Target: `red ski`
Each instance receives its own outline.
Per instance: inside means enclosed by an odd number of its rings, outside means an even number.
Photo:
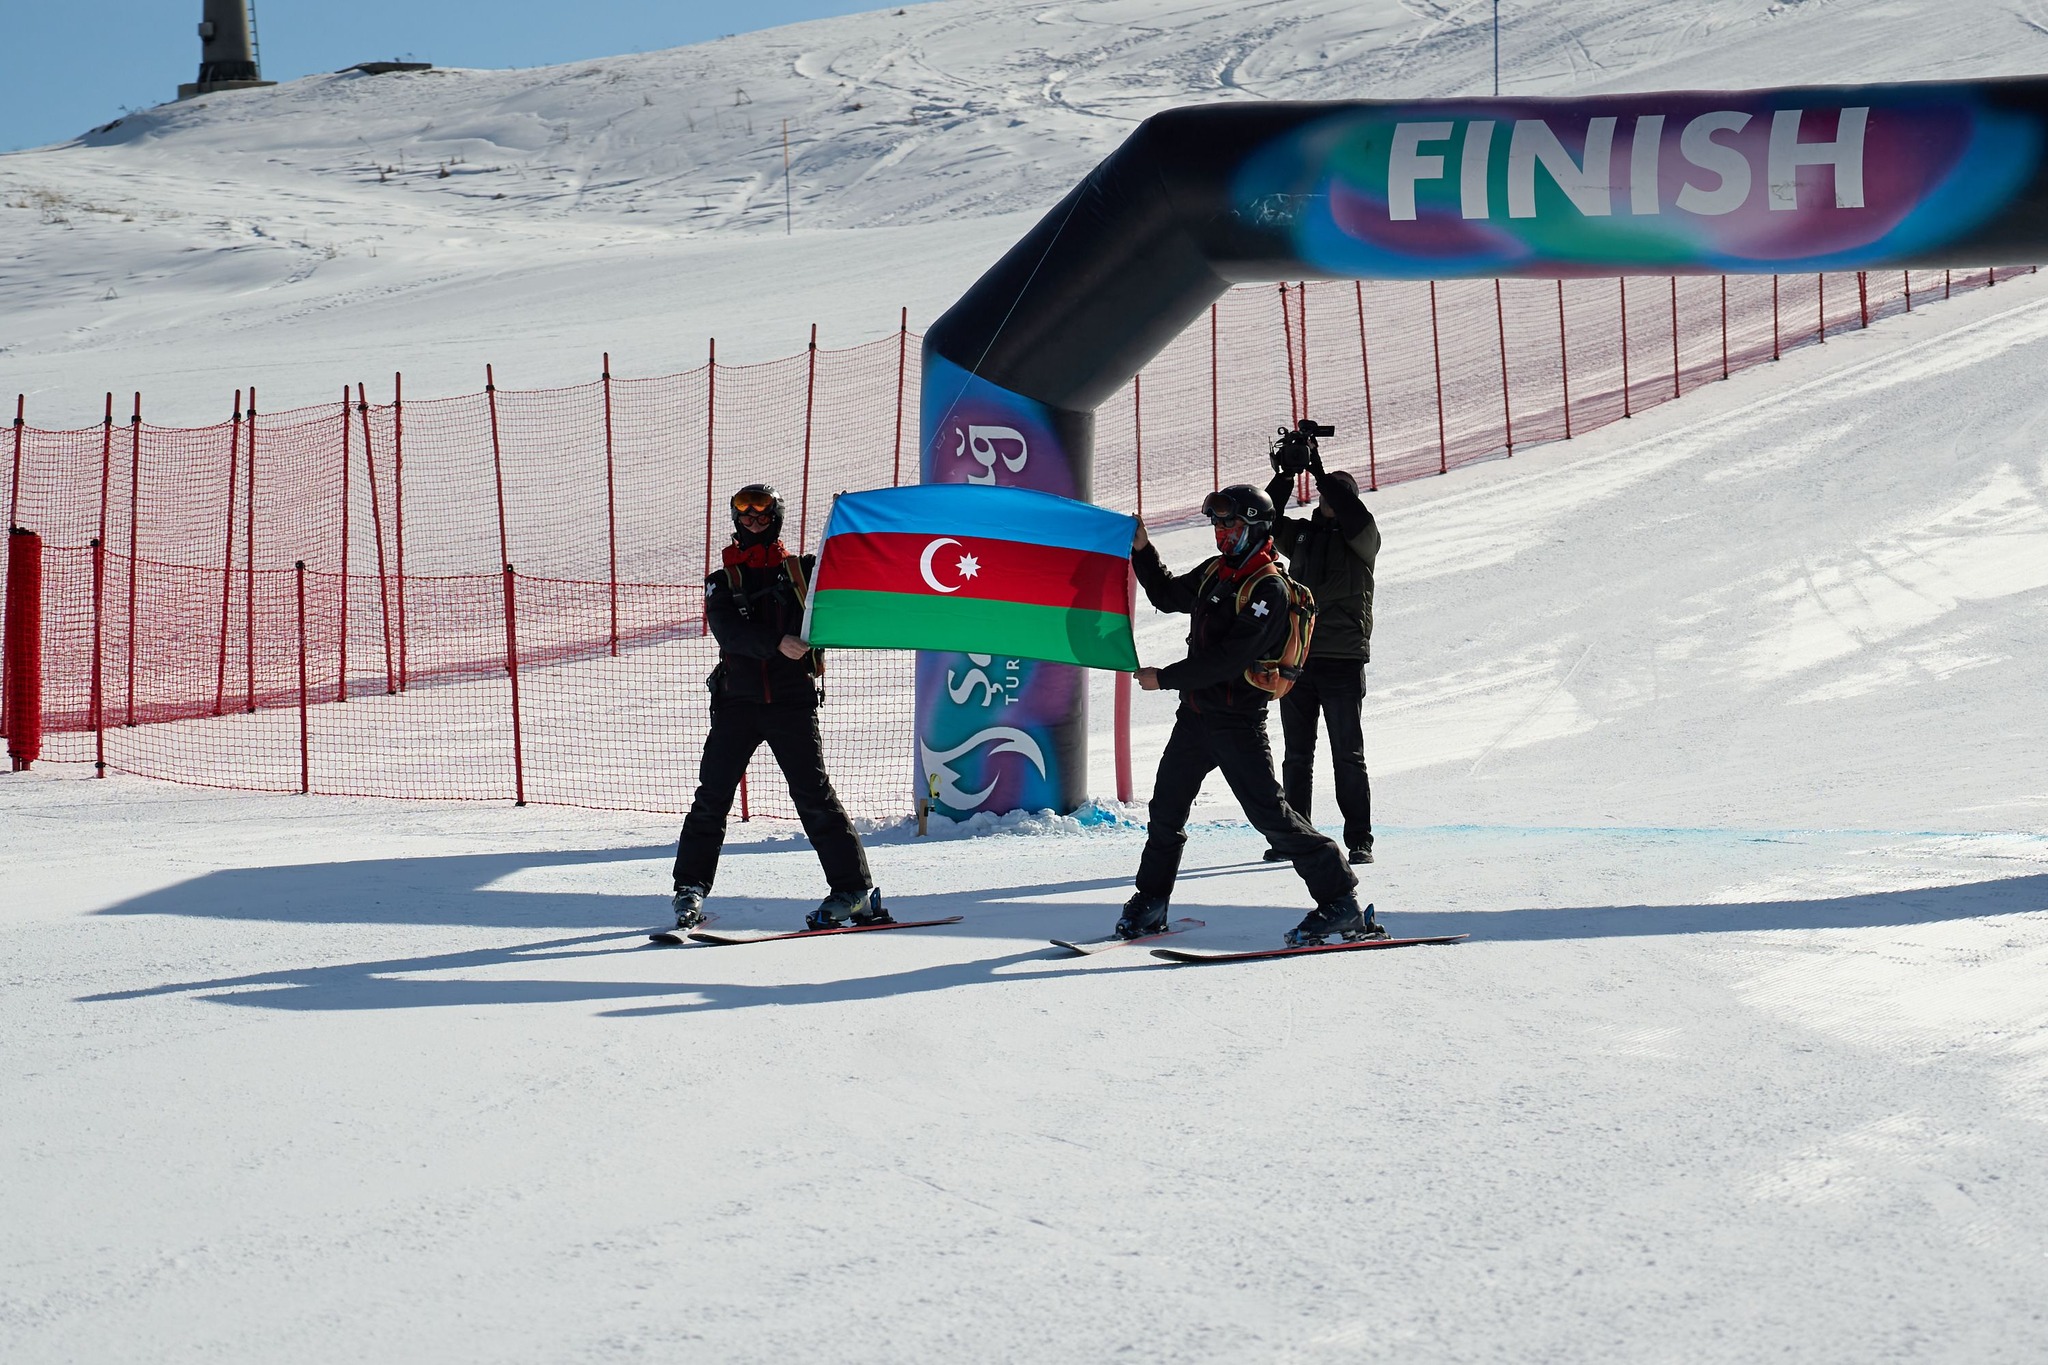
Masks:
[[[1128,945],[1140,945],[1153,942],[1195,928],[1204,927],[1205,922],[1197,919],[1185,918],[1174,922],[1167,928],[1157,933],[1130,939],[1111,937],[1102,939],[1077,941],[1051,940],[1052,944],[1078,954],[1093,954]]]
[[[692,940],[713,945],[736,945],[771,941],[944,925],[961,922],[964,916],[957,916],[919,921],[892,921],[887,923],[863,925],[851,924],[825,929],[789,931],[737,930],[723,931],[692,929],[686,936]]]
[[[1232,951],[1210,951],[1155,947],[1151,952],[1154,957],[1178,963],[1200,963],[1233,962],[1354,951],[1456,943],[1469,938],[1467,934],[1445,936],[1371,939],[1306,946]]]

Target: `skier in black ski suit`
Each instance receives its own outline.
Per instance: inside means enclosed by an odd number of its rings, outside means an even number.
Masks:
[[[1306,820],[1310,815],[1318,719],[1328,730],[1337,803],[1343,819],[1344,844],[1353,865],[1373,862],[1370,782],[1364,755],[1362,713],[1371,629],[1375,559],[1381,545],[1380,531],[1351,473],[1323,470],[1319,454],[1312,454],[1309,468],[1319,493],[1318,504],[1307,518],[1277,516],[1274,544],[1286,559],[1290,576],[1312,592],[1317,606],[1316,627],[1303,674],[1279,703],[1284,745],[1282,780],[1288,804]],[[1282,512],[1295,485],[1295,475],[1281,472],[1265,490]],[[1286,860],[1278,848],[1266,851],[1267,861]]]
[[[793,803],[826,875],[832,893],[805,921],[811,929],[892,922],[873,883],[864,851],[826,773],[817,716],[823,656],[799,638],[814,555],[789,556],[779,538],[784,508],[773,486],[750,483],[730,499],[735,538],[723,553],[723,568],[706,579],[705,616],[720,648],[720,662],[709,677],[711,723],[700,765],[699,785],[680,832],[674,871],[674,907],[678,929],[692,928],[704,921],[703,903],[713,885],[731,803],[756,747],[766,741],[783,771]]]
[[[1286,938],[1289,945],[1317,944],[1334,935],[1353,940],[1385,934],[1359,905],[1355,879],[1340,848],[1289,808],[1275,776],[1266,727],[1268,692],[1246,680],[1246,669],[1277,654],[1288,630],[1288,598],[1271,543],[1274,506],[1264,492],[1249,485],[1231,485],[1209,496],[1202,509],[1211,522],[1219,554],[1177,578],[1163,565],[1141,522],[1134,541],[1133,567],[1155,609],[1192,615],[1186,660],[1161,668],[1141,668],[1136,675],[1143,690],[1179,690],[1182,700],[1155,778],[1146,843],[1131,896],[1114,931],[1127,940],[1159,932],[1167,925],[1168,906],[1186,838],[1185,822],[1205,777],[1218,767],[1253,826],[1292,861],[1317,906]]]

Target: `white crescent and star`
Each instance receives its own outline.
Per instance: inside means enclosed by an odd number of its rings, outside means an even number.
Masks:
[[[963,584],[959,583],[949,586],[943,584],[935,577],[934,558],[943,547],[962,545],[957,539],[942,537],[929,542],[920,556],[920,572],[924,580],[932,590],[944,594],[949,594],[958,591]],[[955,564],[955,572],[963,579],[972,579],[979,571],[980,565],[972,553],[965,553],[964,549]]]

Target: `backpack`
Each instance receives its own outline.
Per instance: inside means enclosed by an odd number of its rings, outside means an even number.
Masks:
[[[799,610],[805,607],[808,585],[799,555],[785,555],[780,564],[794,592]],[[729,590],[744,610],[744,602],[738,565],[726,565],[723,571],[727,577]],[[808,658],[810,672],[814,678],[822,678],[825,668],[823,651],[815,648],[809,651]]]
[[[1286,592],[1288,628],[1276,657],[1259,659],[1242,676],[1248,684],[1276,698],[1284,697],[1303,674],[1311,645],[1317,608],[1311,591],[1288,575],[1277,563],[1268,563],[1245,579],[1238,587],[1235,610],[1242,613],[1252,590],[1267,577],[1279,578]],[[1204,594],[1217,576],[1218,569],[1213,562],[1199,586]]]

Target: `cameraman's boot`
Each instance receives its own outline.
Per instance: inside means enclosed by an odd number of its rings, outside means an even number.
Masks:
[[[1333,937],[1349,942],[1388,937],[1387,931],[1375,921],[1371,904],[1361,907],[1354,892],[1319,906],[1284,937],[1289,947],[1321,946]]]

